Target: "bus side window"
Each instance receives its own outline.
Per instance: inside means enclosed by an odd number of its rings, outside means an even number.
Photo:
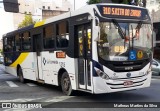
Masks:
[[[31,42],[30,33],[29,32],[25,32],[24,34],[23,32],[22,43],[22,50],[24,51],[31,50]]]
[[[5,39],[5,52],[12,52],[13,51],[14,43],[14,37],[8,37],[6,38]]]
[[[68,21],[63,21],[58,24],[57,25],[57,33],[56,40],[58,49],[59,48],[63,48],[68,47],[69,37],[69,33],[68,29],[69,25],[68,27]]]
[[[18,33],[15,38],[15,41],[16,51],[21,51],[21,38],[22,34],[21,37]]]
[[[44,31],[43,35],[44,33],[43,38],[44,48],[46,49],[50,49],[55,47],[55,39],[54,35],[55,37],[54,32],[54,25],[48,25],[50,26],[46,26],[43,31]]]

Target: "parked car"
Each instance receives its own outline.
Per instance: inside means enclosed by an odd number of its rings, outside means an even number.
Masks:
[[[3,64],[4,62],[4,57],[2,56],[0,56],[0,64]]]
[[[152,67],[151,71],[152,69],[152,74],[155,75],[159,75],[160,77],[160,60],[156,59],[153,59],[152,63]]]

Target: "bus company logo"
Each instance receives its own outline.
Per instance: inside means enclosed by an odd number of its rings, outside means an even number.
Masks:
[[[58,64],[58,61],[56,59],[55,61],[53,60],[43,58],[43,61],[42,61],[44,65],[49,64]]]
[[[125,75],[129,78],[130,76],[131,78],[131,73],[130,72]]]
[[[43,64],[45,65],[47,61],[45,60],[47,59],[43,58]]]

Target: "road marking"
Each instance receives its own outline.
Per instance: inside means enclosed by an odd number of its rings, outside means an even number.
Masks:
[[[38,86],[36,84],[30,83],[25,83],[29,86]]]
[[[2,73],[1,72],[0,76],[12,76],[10,74]]]
[[[6,81],[7,84],[11,87],[20,87],[11,81]]]
[[[58,102],[63,101],[67,99],[69,99],[75,96],[58,96],[56,97],[55,97],[44,100],[44,102],[53,102],[51,103],[55,102]]]

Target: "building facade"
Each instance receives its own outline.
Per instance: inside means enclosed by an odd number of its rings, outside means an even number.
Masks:
[[[24,13],[28,14],[32,14],[32,17],[34,21],[41,21],[44,17],[44,19],[57,15],[67,12],[71,10],[72,10],[72,6],[70,2],[67,0],[57,0],[60,2],[58,2],[55,0],[18,0],[20,5],[19,6],[20,13],[14,13],[13,15],[14,29],[17,29],[19,24],[23,21],[25,15]]]
[[[160,22],[160,15],[159,17],[160,11],[160,0],[147,0],[146,7],[149,11],[153,22]]]

